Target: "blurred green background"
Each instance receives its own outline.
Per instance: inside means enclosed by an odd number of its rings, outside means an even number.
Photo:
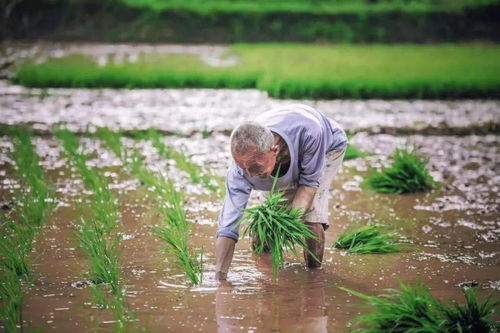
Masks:
[[[171,0],[73,0],[9,1],[3,8],[3,24],[2,39],[7,40],[32,40],[99,42],[210,44],[230,44],[224,57],[237,57],[238,61],[231,66],[219,67],[210,66],[194,55],[141,54],[137,61],[99,64],[92,57],[76,54],[40,62],[29,61],[16,68],[15,82],[32,87],[95,87],[138,88],[163,87],[255,88],[267,91],[271,96],[286,98],[498,98],[500,94],[500,50],[498,46],[500,26],[500,0],[300,0],[271,1],[257,0]]]

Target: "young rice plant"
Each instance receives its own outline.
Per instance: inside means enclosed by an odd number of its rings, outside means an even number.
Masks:
[[[415,149],[411,150],[405,149],[396,149],[392,156],[393,162],[391,166],[384,168],[379,172],[374,172],[365,179],[365,183],[368,187],[377,192],[384,193],[400,194],[422,192],[432,189],[438,185],[429,173],[426,167],[428,161],[417,155]]]
[[[145,168],[142,164],[142,160],[139,153],[136,150],[132,155],[132,161],[130,165],[133,173],[147,186],[152,190],[154,199],[158,206],[160,215],[163,217],[165,223],[159,226],[152,227],[152,231],[167,244],[165,250],[175,256],[179,265],[182,267],[187,276],[194,285],[201,284],[203,276],[203,251],[201,251],[199,257],[195,255],[188,245],[189,225],[186,218],[182,194],[176,190],[173,182],[157,175]]]
[[[48,186],[42,169],[39,164],[39,157],[32,143],[32,133],[28,130],[17,128],[13,128],[8,131],[14,147],[12,157],[19,182],[24,190],[15,190],[13,200],[19,204],[15,207],[13,216],[3,213],[0,217],[2,235],[0,239],[0,278],[2,282],[0,286],[0,297],[1,301],[0,312],[0,320],[3,324],[5,331],[12,332],[19,331],[21,320],[23,289],[22,282],[30,282],[30,272],[28,261],[31,252],[34,237],[47,219],[54,206],[54,190]]]
[[[151,140],[159,155],[165,158],[175,160],[177,167],[188,174],[192,182],[196,184],[203,183],[208,190],[214,193],[219,193],[219,195],[224,196],[225,194],[225,184],[222,179],[205,171],[197,164],[192,162],[190,158],[184,153],[171,148],[166,145],[163,140],[163,136],[157,130],[149,129],[147,133],[139,136],[139,137]],[[215,185],[213,182],[215,179]]]
[[[100,129],[97,134],[122,162],[126,166],[127,166],[138,179],[152,190],[154,199],[158,205],[160,214],[164,219],[165,223],[160,226],[156,226],[152,228],[154,233],[167,244],[166,251],[174,255],[190,280],[194,285],[201,284],[203,275],[203,252],[201,251],[199,258],[193,254],[188,245],[189,225],[186,219],[183,203],[182,195],[175,189],[173,182],[158,176],[144,167],[141,155],[137,150],[133,150],[130,154],[126,153],[120,143],[121,134],[113,132],[107,129]],[[161,140],[158,132],[148,131],[148,137],[152,139],[155,146],[159,151],[162,156],[172,156],[178,153],[165,146]]]
[[[105,178],[95,170],[87,167],[87,156],[79,152],[79,141],[75,134],[67,130],[57,130],[56,134],[59,138],[72,164],[83,179],[85,186],[92,191],[91,204],[93,210],[91,216],[82,218],[77,235],[82,249],[89,261],[90,267],[89,278],[94,284],[91,289],[97,303],[112,310],[117,322],[117,329],[121,328],[126,315],[130,315],[125,306],[119,268],[120,248],[120,235],[116,235],[116,228],[118,224],[119,214],[116,201]],[[109,290],[110,296],[106,291]]]

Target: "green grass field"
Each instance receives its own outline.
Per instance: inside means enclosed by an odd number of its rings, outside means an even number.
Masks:
[[[468,7],[498,3],[498,0],[399,0],[392,1],[384,0],[375,1],[357,0],[326,0],[320,1],[306,0],[207,0],[125,0],[121,0],[121,2],[132,7],[146,8],[158,11],[177,9],[203,13],[214,12],[292,12],[315,13],[325,14],[328,13],[352,13],[399,10],[402,11],[425,11],[446,10],[450,11],[463,9],[464,7]]]
[[[211,67],[203,63],[198,57],[186,55],[143,54],[136,63],[111,64],[101,67],[93,60],[81,55],[72,55],[58,59],[53,59],[41,64],[26,64],[18,69],[14,81],[28,87],[149,88],[256,88],[268,92],[271,96],[281,98],[310,98],[314,99],[351,98],[498,98],[500,94],[500,47],[496,45],[475,44],[465,45],[401,45],[391,46],[377,45],[363,46],[341,45],[269,44],[238,44],[230,47],[229,52],[239,57],[241,63],[230,67]]]

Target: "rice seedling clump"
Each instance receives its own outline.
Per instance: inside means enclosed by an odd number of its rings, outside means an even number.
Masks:
[[[428,161],[416,154],[415,149],[411,150],[405,149],[396,149],[392,156],[393,162],[391,166],[384,168],[379,172],[374,172],[365,179],[365,183],[368,187],[377,192],[384,193],[398,194],[422,192],[437,187],[437,183],[429,173],[426,167]]]
[[[284,254],[286,250],[290,250],[294,255],[298,255],[294,246],[300,245],[305,251],[309,251],[305,239],[310,238],[315,239],[316,237],[302,220],[303,214],[301,210],[287,207],[285,199],[282,192],[275,192],[272,190],[264,204],[245,210],[246,214],[240,222],[241,223],[249,222],[243,230],[243,236],[249,235],[253,239],[259,239],[253,249],[254,253],[259,254],[263,253],[265,249],[269,249],[272,257],[272,269],[273,279],[277,278],[279,268],[284,264]]]
[[[455,302],[450,304],[441,303],[431,295],[428,288],[422,282],[418,282],[413,286],[400,281],[398,289],[388,289],[386,294],[375,296],[368,295],[341,287],[339,288],[367,301],[364,305],[372,308],[372,312],[359,316],[356,320],[356,325],[363,326],[353,332],[360,333],[379,333],[392,332],[396,333],[421,332],[476,333],[496,332],[500,325],[494,322],[491,317],[500,303],[500,299],[493,299],[490,294],[483,302],[479,302],[477,296],[477,289],[462,290],[466,299],[466,304],[462,305]]]
[[[368,225],[351,231],[345,232],[339,236],[338,240],[333,245],[334,248],[345,249],[350,253],[366,254],[373,253],[384,253],[399,252],[402,248],[402,244],[396,243],[394,235],[386,233],[376,225]]]

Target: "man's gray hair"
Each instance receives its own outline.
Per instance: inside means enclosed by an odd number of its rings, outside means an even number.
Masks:
[[[267,152],[273,147],[274,139],[272,132],[267,128],[255,122],[244,122],[235,128],[232,133],[230,139],[231,152],[234,154],[245,154],[251,146],[255,146],[256,152],[258,154]]]

